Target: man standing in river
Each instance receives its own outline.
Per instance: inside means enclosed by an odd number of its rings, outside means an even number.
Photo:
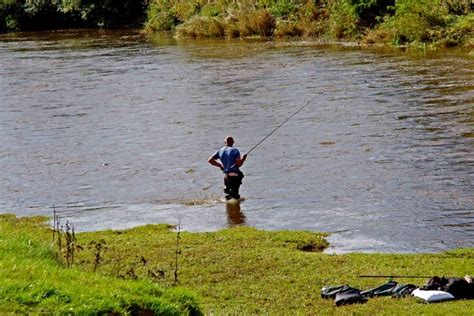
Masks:
[[[225,146],[220,149],[212,156],[207,160],[210,164],[219,168],[224,172],[224,181],[225,187],[224,191],[226,194],[225,199],[230,200],[231,198],[240,199],[239,190],[244,174],[238,168],[242,166],[246,159],[247,155],[245,154],[241,156],[240,152],[237,148],[233,147],[234,139],[230,136],[225,137]]]

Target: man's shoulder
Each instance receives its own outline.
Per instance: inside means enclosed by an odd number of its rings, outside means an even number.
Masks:
[[[230,153],[235,154],[240,154],[240,153],[238,149],[239,148],[231,147],[229,151]]]
[[[237,151],[237,152],[239,151],[238,148],[234,147],[225,146],[221,148],[220,151],[234,152]]]

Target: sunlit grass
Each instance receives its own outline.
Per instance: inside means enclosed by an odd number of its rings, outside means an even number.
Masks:
[[[143,280],[138,281],[124,280],[95,273],[85,272],[79,268],[66,269],[60,265],[47,240],[51,238],[50,231],[44,227],[44,218],[35,218],[21,219],[6,215],[1,215],[0,223],[0,313],[9,313],[84,314],[129,313],[143,311],[152,311],[157,314],[180,315],[188,313],[198,313],[192,294],[184,289],[166,289],[149,281]]]
[[[206,314],[274,314],[279,315],[302,314],[364,314],[409,315],[426,313],[467,315],[474,307],[474,301],[459,301],[434,305],[423,304],[411,297],[399,299],[385,298],[374,298],[364,305],[336,307],[333,301],[320,299],[320,290],[323,286],[347,284],[364,290],[384,283],[386,279],[356,277],[363,274],[382,275],[433,275],[462,276],[474,270],[474,249],[457,250],[439,254],[355,254],[333,255],[320,252],[327,246],[323,234],[303,231],[262,231],[248,227],[237,227],[212,233],[195,233],[181,232],[177,271],[179,284],[198,294],[200,304]],[[104,254],[104,262],[97,271],[108,275],[127,276],[126,272],[133,268],[135,277],[154,280],[165,285],[173,284],[174,280],[177,232],[166,225],[149,225],[129,230],[88,233],[79,235],[81,243],[86,244],[102,238],[107,241],[108,249]],[[92,269],[93,264],[92,257],[93,249],[87,248],[81,255],[81,263],[84,269]],[[426,279],[396,279],[401,283],[413,283],[424,286]]]
[[[412,297],[394,299],[386,297],[371,298],[366,304],[336,307],[333,301],[319,298],[322,286],[347,284],[360,289],[372,288],[385,282],[383,278],[357,278],[361,275],[464,276],[474,271],[474,249],[460,249],[437,254],[326,254],[321,251],[328,246],[322,234],[304,231],[262,231],[248,227],[237,227],[216,232],[202,233],[179,232],[169,225],[148,225],[128,230],[93,232],[77,234],[78,243],[83,249],[76,254],[74,268],[66,269],[59,266],[50,248],[51,232],[43,226],[41,218],[18,219],[2,215],[0,224],[1,284],[0,311],[65,313],[71,309],[76,313],[86,314],[112,310],[126,313],[137,307],[174,314],[184,313],[188,310],[196,311],[198,305],[205,314],[260,315],[326,314],[401,315],[427,314],[432,315],[469,315],[474,308],[474,301],[461,300],[437,304],[424,304]],[[400,283],[412,283],[423,286],[426,279],[402,279],[395,279]],[[98,264],[96,258],[98,241],[103,245]],[[174,288],[175,283],[189,291]]]

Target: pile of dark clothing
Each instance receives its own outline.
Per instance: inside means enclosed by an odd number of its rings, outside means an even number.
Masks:
[[[420,288],[422,290],[438,290],[447,292],[453,295],[455,299],[474,299],[474,284],[471,279],[467,277],[463,278],[453,278],[439,277],[435,276],[429,280],[426,285]]]
[[[391,280],[391,281],[372,289],[361,291],[359,289],[351,287],[347,285],[323,287],[321,291],[321,297],[324,299],[335,299],[336,306],[358,303],[364,303],[371,297],[384,296],[401,297],[412,294],[410,293],[418,287],[412,284],[399,284],[396,282]]]
[[[463,278],[453,278],[437,277],[435,276],[429,280],[425,286],[421,287],[411,284],[398,284],[396,281],[390,280],[386,283],[375,288],[363,291],[346,285],[322,287],[321,296],[324,299],[334,299],[337,306],[358,303],[365,303],[370,297],[385,296],[390,296],[395,298],[407,296],[411,295],[416,290],[421,290],[426,291],[433,290],[444,291],[453,295],[455,299],[474,299],[474,283],[470,282]]]

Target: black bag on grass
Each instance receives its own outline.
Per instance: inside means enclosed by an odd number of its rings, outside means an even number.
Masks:
[[[367,290],[361,292],[361,295],[365,297],[384,296],[388,296],[393,294],[393,289],[397,286],[397,282],[393,281],[388,281],[388,282],[375,288]]]
[[[348,289],[338,292],[335,297],[335,302],[336,306],[340,306],[345,305],[360,303],[365,303],[368,299],[362,296],[359,290],[354,288],[348,288]]]
[[[341,285],[339,286],[333,286],[323,287],[321,290],[321,298],[326,299],[334,299],[338,293],[351,289],[354,289],[346,285]]]
[[[411,295],[414,290],[418,288],[419,287],[413,284],[398,284],[397,286],[392,289],[392,297],[394,298],[398,298]]]

